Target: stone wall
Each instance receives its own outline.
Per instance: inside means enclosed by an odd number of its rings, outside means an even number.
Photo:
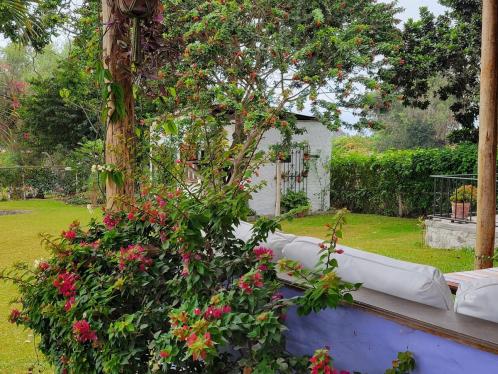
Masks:
[[[476,223],[459,223],[446,220],[431,219],[425,221],[426,227],[425,238],[425,242],[428,247],[445,249],[468,248],[475,248],[476,238]],[[498,237],[498,230],[495,235]]]

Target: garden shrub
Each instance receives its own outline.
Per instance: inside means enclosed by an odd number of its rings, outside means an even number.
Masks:
[[[281,207],[283,212],[288,212],[294,209],[299,208],[304,208],[310,206],[310,201],[307,196],[305,191],[295,191],[289,190],[282,196],[281,203]]]
[[[246,243],[235,238],[232,232],[240,217],[246,214],[250,187],[245,184],[203,193],[202,199],[179,190],[142,191],[142,197],[136,202],[127,202],[128,212],[106,212],[102,223],[93,220],[86,231],[76,221],[57,238],[46,236],[42,240],[51,254],[50,259],[38,261],[34,270],[30,265],[21,264],[1,277],[15,282],[19,288],[21,309],[12,310],[11,321],[32,329],[41,339],[39,347],[59,373],[143,373],[152,371],[191,373],[282,373],[307,372],[309,365],[308,358],[291,357],[285,350],[284,331],[284,314],[289,305],[297,305],[299,313],[306,314],[353,300],[349,292],[360,286],[343,282],[334,272],[337,262],[330,256],[335,250],[345,213],[340,212],[331,226],[330,240],[321,245],[323,255],[316,271],[305,270],[298,262],[282,259],[276,266],[272,261],[273,251],[256,245],[279,226],[278,221],[262,218],[254,224],[254,236]],[[276,267],[306,284],[309,288],[302,296],[286,299],[278,292],[283,285],[276,277]]]
[[[430,175],[443,174],[475,174],[477,169],[477,146],[472,144],[465,144],[455,147],[448,147],[444,148],[391,151],[369,155],[355,154],[342,155],[335,153],[331,161],[331,206],[346,207],[355,212],[379,214],[393,216],[399,215],[414,216],[428,215],[432,212],[434,182]]]

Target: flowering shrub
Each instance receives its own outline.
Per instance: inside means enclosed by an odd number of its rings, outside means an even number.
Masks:
[[[57,238],[46,236],[42,240],[51,254],[50,259],[37,261],[34,270],[25,264],[17,266],[12,274],[3,276],[15,280],[20,289],[22,309],[13,311],[10,321],[31,328],[41,337],[40,348],[59,372],[89,373],[112,372],[144,372],[151,370],[187,372],[226,372],[249,370],[253,373],[307,371],[308,359],[291,357],[286,353],[284,337],[286,308],[298,304],[300,312],[306,313],[352,300],[349,292],[358,286],[344,283],[333,271],[336,264],[330,257],[335,250],[335,242],[328,241],[323,250],[322,270],[311,272],[291,261],[281,261],[277,267],[299,278],[308,277],[308,285],[313,292],[306,292],[303,296],[286,299],[278,292],[282,286],[276,275],[273,250],[256,245],[279,226],[278,221],[262,218],[255,225],[253,237],[246,243],[234,237],[232,229],[247,210],[247,201],[251,186],[242,191],[236,186],[206,193],[201,201],[194,196],[177,189],[146,190],[136,202],[128,203],[128,212],[105,212],[102,224],[94,220],[85,231],[76,221]],[[338,224],[331,229],[337,232],[342,223],[342,212]]]

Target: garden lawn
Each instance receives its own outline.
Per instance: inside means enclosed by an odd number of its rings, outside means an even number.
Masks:
[[[85,207],[71,206],[58,201],[46,200],[29,200],[27,201],[18,201],[0,202],[0,210],[27,210],[31,212],[26,214],[0,216],[0,270],[10,266],[15,262],[24,261],[32,264],[36,258],[47,257],[46,251],[41,247],[39,233],[60,234],[75,218],[85,225],[92,216]],[[11,324],[7,320],[11,308],[10,301],[16,297],[16,288],[10,284],[0,283],[0,373],[10,374],[27,373],[30,366],[37,362],[37,357],[31,332]],[[94,215],[99,216],[98,211]]]
[[[366,214],[349,214],[343,232],[343,238],[339,240],[340,244],[398,259],[417,263],[431,265],[440,269],[443,273],[468,270],[473,270],[474,251],[470,249],[454,250],[435,249],[427,247],[423,244],[423,228],[419,226],[417,219],[397,218]],[[326,231],[325,224],[330,223],[332,215],[327,215],[310,216],[283,223],[283,231],[299,235],[311,236],[325,239]]]

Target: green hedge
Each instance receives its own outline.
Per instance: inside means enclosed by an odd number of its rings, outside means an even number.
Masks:
[[[354,212],[371,213],[394,216],[399,215],[401,206],[402,215],[417,217],[428,214],[432,211],[434,181],[429,176],[435,174],[475,174],[477,170],[477,146],[472,144],[466,144],[455,147],[393,151],[368,155],[351,154],[345,155],[334,154],[331,161],[331,204],[335,207],[346,207]]]

